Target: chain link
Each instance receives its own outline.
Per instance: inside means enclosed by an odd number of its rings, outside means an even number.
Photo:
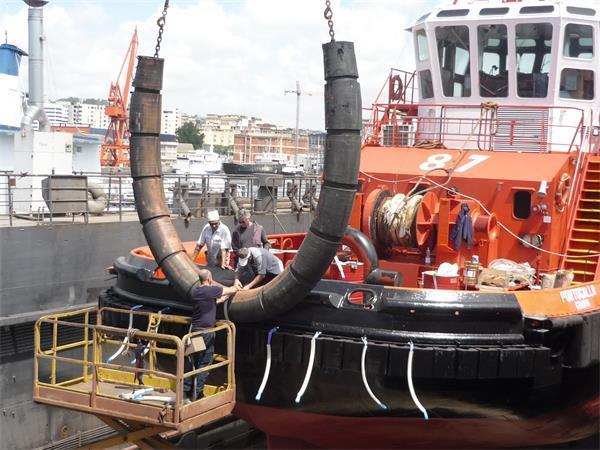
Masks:
[[[325,5],[326,3],[326,7],[324,13],[324,17],[327,21],[329,28],[329,34],[331,38],[331,42],[334,42],[335,40],[333,26],[333,19],[332,21],[333,13],[331,8],[331,4],[330,0],[326,0]]]
[[[165,0],[164,7],[161,16],[157,21],[157,24],[159,28],[157,39],[157,42],[155,48],[154,58],[158,58],[164,30],[164,26],[166,22],[166,18],[167,12],[169,5],[169,0]]]

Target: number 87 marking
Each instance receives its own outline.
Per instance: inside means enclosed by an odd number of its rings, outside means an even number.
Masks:
[[[429,156],[427,160],[423,163],[419,165],[420,170],[429,171],[444,168],[446,163],[452,159],[452,155],[448,154],[436,154]],[[455,169],[454,172],[459,173],[465,172],[471,168],[490,158],[490,155],[471,155],[467,159],[472,160]]]

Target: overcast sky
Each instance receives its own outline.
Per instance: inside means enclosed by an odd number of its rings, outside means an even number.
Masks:
[[[284,90],[294,90],[296,80],[300,81],[302,91],[313,94],[301,96],[300,127],[323,130],[323,77],[321,44],[329,40],[327,24],[323,17],[324,0],[171,0],[161,52],[166,61],[163,106],[177,108],[186,113],[204,115],[208,113],[252,115],[274,124],[293,127],[295,123],[295,95],[284,95]],[[116,78],[133,32],[137,25],[140,42],[139,55],[154,54],[157,31],[156,21],[162,8],[163,0],[51,0],[45,8],[45,33],[47,37],[45,85],[48,100],[69,96],[106,98],[111,80]],[[355,42],[364,105],[371,105],[383,84],[390,67],[413,69],[412,37],[404,30],[437,4],[449,4],[451,0],[332,0],[335,36],[337,40],[346,40]],[[8,42],[27,50],[27,10],[22,0],[0,0],[0,32],[8,31]]]

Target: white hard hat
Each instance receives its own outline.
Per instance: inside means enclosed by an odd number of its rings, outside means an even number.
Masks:
[[[207,213],[207,218],[209,222],[213,222],[221,220],[220,219],[219,215],[217,210],[212,210]]]

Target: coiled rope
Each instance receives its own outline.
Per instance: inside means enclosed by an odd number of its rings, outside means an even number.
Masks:
[[[385,243],[393,246],[412,247],[416,247],[416,236],[413,235],[413,225],[418,209],[424,195],[416,194],[411,195],[397,194],[384,202],[380,208],[378,226],[378,234]]]

